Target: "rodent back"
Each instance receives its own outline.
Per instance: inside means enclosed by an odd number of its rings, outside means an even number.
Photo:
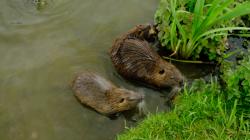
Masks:
[[[159,58],[157,54],[150,48],[149,44],[145,41],[134,39],[128,39],[126,40],[125,40],[119,44],[118,48],[114,48],[111,52],[111,58],[116,68],[124,74],[132,78],[133,78],[134,75],[141,77],[145,75],[145,74],[149,74],[153,72],[155,70],[153,70]]]
[[[118,45],[113,47],[114,49],[111,50],[111,58],[114,65],[120,74],[126,77],[131,79],[140,80],[153,85],[160,88],[163,87],[170,87],[179,85],[179,81],[183,81],[182,75],[181,74],[177,68],[172,64],[164,60],[150,47],[148,42],[142,40],[134,39],[128,39],[121,41],[122,40],[117,40],[117,42],[113,45]]]
[[[84,104],[89,106],[93,108],[99,112],[105,114],[111,114],[123,111],[128,110],[135,107],[141,101],[144,96],[142,94],[131,91],[126,89],[120,88],[117,87],[107,80],[100,76],[95,74],[89,73],[85,73],[78,75],[75,79],[73,83],[73,87],[72,87],[75,92],[75,96]]]
[[[109,81],[108,81],[100,76],[93,73],[84,73],[77,75],[73,83],[73,90],[75,90],[77,95],[79,96],[83,96],[86,98],[94,98],[102,97],[106,96],[104,95],[107,90],[114,87],[113,86]]]

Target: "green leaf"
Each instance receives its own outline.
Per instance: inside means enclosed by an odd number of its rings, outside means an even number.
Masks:
[[[175,19],[171,25],[170,37],[171,43],[171,45],[172,51],[175,47],[177,38],[176,31],[176,25],[175,21],[176,21]]]
[[[199,36],[198,36],[196,41],[197,41],[203,37],[208,36],[206,35],[212,34],[218,32],[224,31],[237,30],[250,30],[250,28],[248,27],[226,27],[224,28],[218,28],[210,30],[206,32],[205,32]]]
[[[194,11],[194,16],[192,28],[192,33],[195,34],[197,29],[199,29],[199,27],[201,23],[203,16],[203,11],[205,0],[197,0],[196,3]]]
[[[198,33],[194,35],[194,40],[197,37],[212,26],[216,23],[218,22],[215,22],[220,14],[222,14],[223,10],[228,6],[233,3],[234,0],[226,0],[225,2],[221,3],[223,1],[218,0],[214,0],[211,7],[209,9],[207,14],[205,15],[206,17],[203,21],[200,27],[200,29]]]
[[[215,22],[219,22],[223,20],[229,20],[236,17],[242,16],[248,14],[250,14],[250,2],[246,2],[242,4],[237,6],[237,7],[233,9],[229,12],[217,19]]]
[[[207,16],[209,16],[208,19],[206,26],[206,27],[208,26],[212,26],[215,25],[213,24],[218,22],[215,22],[216,20],[220,14],[222,14],[224,9],[228,7],[228,6],[234,2],[234,0],[226,0],[225,2],[216,6],[217,7],[216,9],[212,11],[210,15]],[[214,4],[213,6],[215,6]]]

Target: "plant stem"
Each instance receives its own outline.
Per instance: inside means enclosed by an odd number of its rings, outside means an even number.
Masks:
[[[201,64],[206,64],[215,65],[215,63],[213,62],[209,62],[199,61],[185,60],[181,60],[172,58],[165,56],[163,56],[163,58],[169,60],[178,62],[187,63]]]

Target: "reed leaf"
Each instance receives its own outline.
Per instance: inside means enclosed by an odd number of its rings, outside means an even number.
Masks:
[[[175,47],[175,43],[177,39],[176,34],[176,21],[175,19],[171,25],[170,38],[171,38],[170,42],[171,40],[171,46],[173,50]]]
[[[198,36],[196,41],[197,41],[203,37],[210,35],[217,32],[225,31],[240,30],[250,30],[250,27],[227,27],[223,28],[218,28],[210,30],[206,32],[205,32],[199,36]]]
[[[196,29],[199,28],[200,25],[202,21],[203,15],[203,10],[205,2],[205,0],[197,0],[196,3],[194,11],[194,16],[192,28],[192,33],[194,34],[196,33]]]
[[[218,22],[220,22],[224,20],[229,20],[233,18],[245,15],[250,13],[250,2],[246,2],[246,3],[239,5],[235,8],[233,9],[229,12],[225,14],[216,20],[215,23]]]
[[[201,43],[208,39],[212,41],[207,43],[210,48],[205,49],[214,50],[217,46],[221,46],[221,52],[225,51],[225,47],[219,39],[225,39],[229,32],[229,31],[240,30],[250,31],[250,27],[237,27],[239,24],[231,20],[237,17],[244,16],[242,15],[250,14],[250,1],[240,4],[236,1],[232,0],[209,0],[182,0],[177,2],[177,0],[161,0],[161,11],[157,13],[156,18],[155,18],[158,24],[161,24],[161,28],[165,26],[172,29],[167,31],[163,30],[166,33],[161,33],[160,40],[163,40],[162,45],[175,52],[171,54],[176,54],[176,57],[187,59],[191,58],[195,59],[199,58],[200,53],[203,49],[204,45]],[[211,59],[216,59],[221,56],[219,53],[212,51],[208,51],[214,53],[209,56],[217,55],[215,57],[211,57]],[[246,32],[240,36],[250,36],[250,34]],[[165,13],[162,15],[158,14],[160,13]],[[235,3],[238,6],[234,7]],[[167,12],[161,12],[165,10]],[[238,33],[233,35],[239,35]]]

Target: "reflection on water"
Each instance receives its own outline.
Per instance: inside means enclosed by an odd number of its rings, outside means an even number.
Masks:
[[[111,63],[107,52],[111,46],[113,39],[137,24],[151,22],[153,22],[153,16],[159,0],[102,0],[46,0],[47,3],[41,9],[37,8],[37,4],[32,0],[0,0],[0,19],[0,138],[4,140],[12,140],[16,139],[21,140],[37,139],[46,140],[76,140],[113,139],[115,135],[124,129],[125,125],[125,120],[122,116],[115,120],[112,120],[80,105],[74,97],[69,87],[70,81],[74,74],[78,72],[87,70],[96,72],[117,84],[129,89],[139,91],[143,90],[146,95],[146,103],[148,110],[152,112],[166,110],[168,109],[159,93],[150,89],[136,86],[122,79],[115,71]]]
[[[37,139],[46,140],[60,140],[65,139],[80,140],[84,139],[88,140],[99,139],[113,139],[115,135],[124,129],[125,125],[123,115],[116,120],[112,120],[80,105],[74,97],[69,87],[69,82],[75,73],[84,70],[94,71],[113,81],[118,85],[134,90],[138,90],[137,87],[125,81],[115,73],[107,53],[112,44],[112,42],[116,36],[126,31],[135,25],[141,23],[152,22],[154,12],[159,1],[151,0],[146,1],[142,0],[106,0],[102,1],[96,0],[45,0],[48,2],[41,10],[37,10],[36,3],[32,0],[0,0],[0,19],[0,131],[0,138],[4,140],[12,140],[16,139],[21,140]],[[166,108],[164,105],[164,99],[159,96],[159,93],[149,89],[143,89],[147,95],[147,104],[152,112],[156,110],[157,106],[162,109]],[[163,104],[157,104],[160,99]]]

